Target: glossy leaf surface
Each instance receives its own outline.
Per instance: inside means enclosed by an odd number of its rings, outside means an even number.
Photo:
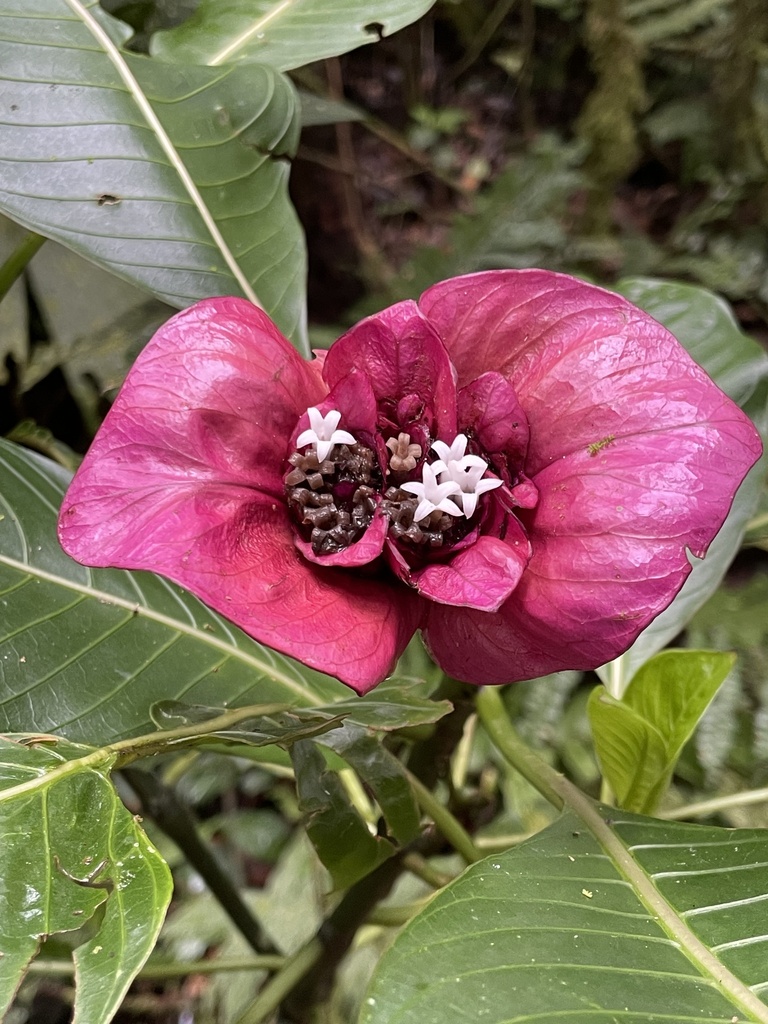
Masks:
[[[635,674],[621,700],[614,699],[603,686],[595,687],[589,700],[589,716],[596,748],[603,771],[621,806],[632,811],[652,813],[663,795],[682,749],[733,666],[736,655],[715,651],[666,650],[649,659]]]
[[[418,19],[433,6],[435,0],[370,0],[364,4],[356,0],[214,0],[202,0],[193,16],[179,27],[156,33],[152,40],[151,51],[154,56],[185,63],[217,65],[242,61],[259,61],[286,70],[334,56],[368,43],[373,43]]]
[[[244,705],[272,702],[314,707],[349,697],[348,688],[256,643],[178,587],[152,574],[86,569],[63,554],[56,537],[56,515],[70,474],[49,461],[0,439],[0,692],[0,729],[11,731],[65,732],[68,738],[103,743],[151,729],[148,709],[160,699],[212,705]]]
[[[615,812],[607,822],[594,808],[586,817],[570,812],[522,846],[473,865],[408,924],[381,961],[365,1001],[360,1024],[454,1024],[475,1019],[491,1024],[597,1024],[601,1021],[639,1024],[768,1021],[765,908],[768,885],[768,838],[763,830],[729,830],[668,823]]]
[[[4,101],[0,124],[0,208],[15,220],[58,241],[176,306],[185,306],[210,295],[238,294],[259,302],[298,345],[305,345],[304,302],[305,253],[302,233],[287,194],[288,163],[298,141],[297,103],[291,83],[268,67],[209,69],[173,66],[121,51],[125,26],[106,16],[95,0],[36,0],[21,10],[10,0],[0,0],[0,78]]]
[[[134,818],[121,803],[108,777],[109,762],[103,757],[91,767],[75,763],[93,750],[50,737],[0,738],[0,841],[4,847],[0,888],[0,1017],[7,1007],[29,963],[37,951],[41,937],[79,929],[103,904],[104,914],[90,939],[75,950],[76,985],[75,1024],[106,1024],[115,1013],[131,981],[152,950],[173,890],[170,872]]]
[[[740,331],[731,310],[724,301],[713,293],[695,286],[645,278],[621,280],[615,289],[669,328],[690,354],[728,395],[740,404],[764,432],[768,371],[768,356],[758,344]],[[597,670],[599,675],[613,697],[620,697],[633,674],[645,661],[671,641],[716,589],[739,548],[746,525],[756,509],[766,472],[766,455],[753,469],[738,491],[728,518],[711,545],[705,559],[698,560],[689,555],[694,567],[678,596],[644,631],[623,656]]]
[[[420,816],[413,792],[400,761],[370,732],[352,723],[348,723],[332,732],[326,732],[318,742],[334,751],[355,769],[362,781],[370,790],[377,801],[386,821],[390,833],[399,843],[404,844],[415,839],[419,832]]]
[[[366,875],[395,852],[394,846],[382,837],[372,835],[366,823],[351,802],[337,773],[327,767],[324,757],[312,741],[306,740],[292,745],[291,752],[296,778],[299,807],[306,816],[306,831],[321,861],[330,873],[336,887],[348,887]]]

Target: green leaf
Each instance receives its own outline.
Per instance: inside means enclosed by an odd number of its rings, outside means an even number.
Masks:
[[[402,763],[382,745],[380,740],[365,730],[351,723],[347,723],[341,728],[325,734],[319,741],[321,745],[334,751],[352,767],[370,790],[378,803],[391,834],[399,843],[405,844],[416,838],[420,830],[420,816],[412,788],[404,772]]]
[[[376,730],[389,731],[436,722],[452,710],[452,704],[446,700],[434,701],[427,696],[431,688],[421,681],[404,679],[396,672],[395,676],[383,682],[362,698],[355,697],[318,709],[346,715],[349,720]]]
[[[84,568],[63,553],[56,538],[56,517],[70,474],[49,461],[0,439],[0,693],[0,730],[22,732],[64,732],[70,738],[102,743],[149,730],[149,707],[162,699],[233,706],[272,702],[314,707],[349,697],[347,687],[257,643],[175,585],[151,574]]]
[[[134,818],[121,803],[108,777],[110,762],[104,756],[91,767],[67,763],[93,753],[92,749],[49,737],[1,738],[0,743],[0,839],[3,845],[0,893],[0,1012],[2,1016],[43,936],[76,930],[103,905],[103,916],[92,937],[75,950],[75,1024],[106,1024],[117,1010],[127,989],[154,946],[172,891],[171,873]]]
[[[366,115],[361,108],[345,101],[330,100],[307,91],[299,89],[298,94],[300,105],[300,119],[302,128],[352,122],[364,120]]]
[[[380,963],[364,1003],[359,1024],[462,1024],[469,1019],[494,1024],[610,1024],[768,1022],[766,954],[765,895],[768,890],[768,836],[764,830],[729,830],[668,823],[612,811],[608,820],[586,799],[581,812],[568,811],[552,826],[513,850],[475,864],[439,894],[401,932]]]
[[[264,713],[242,721],[234,728],[201,733],[201,738],[255,746],[268,746],[274,744],[286,747],[299,740],[319,735],[339,727],[345,716],[312,709],[297,709],[289,711],[273,705],[271,711],[265,707]],[[224,709],[196,705],[192,706],[176,701],[162,701],[151,708],[152,719],[160,730],[168,730],[188,725],[203,724],[221,715]]]
[[[194,15],[179,27],[155,33],[150,44],[153,56],[183,63],[217,65],[242,61],[259,61],[281,70],[287,70],[340,54],[388,35],[415,21],[433,6],[435,0],[369,0],[364,4],[349,0],[234,0],[201,0]]]
[[[735,663],[735,654],[715,651],[666,650],[649,659],[635,674],[621,700],[613,698],[603,686],[596,687],[591,694],[588,710],[597,752],[603,771],[621,806],[632,811],[651,813],[665,792],[682,749]]]
[[[750,398],[760,381],[768,376],[768,355],[760,345],[742,332],[729,304],[719,296],[698,286],[648,278],[624,278],[611,289],[627,298],[668,328],[725,393],[741,406]]]
[[[768,356],[759,345],[740,331],[731,310],[723,300],[705,289],[694,286],[644,278],[620,280],[615,289],[670,329],[691,355],[729,396],[742,405],[765,435],[766,404],[768,396]],[[673,602],[643,632],[624,655],[596,671],[613,697],[620,698],[636,669],[670,642],[718,587],[740,546],[744,531],[756,508],[765,478],[767,461],[765,457],[751,470],[738,492],[725,523],[713,541],[704,560],[689,555],[693,568],[682,589]]]
[[[372,835],[367,825],[352,804],[337,773],[327,768],[325,759],[312,741],[304,740],[293,745],[290,751],[295,771],[300,810],[307,816],[306,831],[321,861],[331,875],[336,888],[349,887],[395,853],[395,848],[384,838]]]
[[[234,293],[259,302],[298,346],[306,347],[304,300],[305,257],[303,235],[287,195],[288,163],[298,141],[297,101],[290,82],[268,67],[210,69],[172,66],[120,51],[113,26],[94,0],[39,0],[22,14],[14,0],[0,0],[0,80],[4,98],[0,166],[0,207],[15,220],[58,241],[174,305],[185,306],[204,297]]]

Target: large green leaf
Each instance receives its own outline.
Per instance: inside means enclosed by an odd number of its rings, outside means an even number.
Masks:
[[[363,782],[376,799],[387,824],[390,834],[401,844],[406,844],[416,838],[420,829],[420,815],[414,794],[401,761],[383,745],[380,739],[367,730],[350,722],[341,727],[325,733],[318,740],[319,744],[334,751],[355,769]]]
[[[76,991],[74,1024],[104,1024],[111,1019],[128,987],[154,946],[172,891],[171,873],[132,815],[123,807],[108,777],[109,763],[102,758],[90,768],[72,761],[89,756],[91,749],[51,738],[29,737],[22,742],[5,737],[0,738],[0,841],[3,847],[0,906],[0,1018],[4,1013],[42,937],[78,929],[103,905],[103,915],[93,934],[75,950]]]
[[[768,836],[763,830],[728,830],[662,822],[608,809],[610,819],[584,798],[582,808],[568,811],[555,824],[514,850],[477,863],[444,890],[408,924],[382,959],[365,1001],[360,1024],[463,1024],[470,1019],[490,1024],[662,1024],[768,1022],[768,1006],[760,999],[768,990],[766,903],[768,899]]]
[[[622,808],[652,814],[665,791],[683,747],[693,733],[701,718],[734,665],[735,655],[727,652],[698,650],[666,650],[655,655],[636,672],[621,700],[612,697],[602,685],[595,688],[590,697],[588,709],[597,753],[605,776]]]
[[[301,230],[287,195],[288,157],[298,140],[297,102],[290,82],[271,68],[257,65],[211,69],[173,66],[120,51],[121,24],[105,16],[95,0],[31,0],[21,7],[13,0],[0,0],[0,79],[4,102],[0,119],[0,207],[14,219],[49,236],[173,304],[182,306],[211,295],[240,294],[260,303],[298,345],[305,345],[304,304],[305,251]]]
[[[390,34],[418,19],[433,6],[435,0],[289,0],[201,0],[194,15],[180,27],[156,33],[151,44],[152,55],[179,62],[216,65],[240,61],[261,61],[283,71],[340,54]]]
[[[293,744],[290,751],[296,776],[297,793],[300,809],[306,816],[306,831],[321,861],[330,873],[336,887],[346,887],[353,884],[395,853],[395,847],[385,838],[372,834],[366,823],[353,805],[337,773],[326,766],[325,758],[311,740],[303,740]]]
[[[669,328],[692,356],[727,394],[744,408],[763,432],[765,427],[768,369],[768,356],[758,344],[741,332],[729,307],[721,298],[701,287],[645,278],[621,280],[615,289]],[[671,641],[717,588],[739,548],[746,525],[757,506],[766,473],[766,456],[751,471],[737,493],[730,513],[704,559],[690,558],[693,568],[682,589],[670,606],[655,619],[624,655],[598,670],[599,676],[614,697],[621,697],[633,674],[645,661]]]
[[[63,732],[70,738],[102,743],[148,730],[150,705],[165,699],[212,705],[235,705],[279,702],[313,707],[349,697],[348,688],[256,643],[178,587],[153,574],[87,569],[67,557],[56,542],[56,515],[70,475],[49,461],[0,439],[0,730]]]

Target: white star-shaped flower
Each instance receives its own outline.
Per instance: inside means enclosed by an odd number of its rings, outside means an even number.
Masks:
[[[469,518],[475,513],[479,497],[484,493],[501,486],[502,482],[499,478],[482,478],[489,465],[481,457],[474,455],[465,455],[467,440],[466,435],[458,434],[450,447],[441,441],[436,441],[431,447],[441,457],[431,465],[432,471],[439,475],[441,483],[454,482],[460,490],[456,493],[465,517]]]
[[[334,446],[339,443],[350,444],[356,444],[356,438],[349,432],[337,429],[342,414],[337,410],[330,410],[324,417],[316,407],[310,407],[307,411],[311,425],[298,436],[296,443],[298,448],[311,444],[315,446],[318,459],[320,463],[327,459]]]
[[[450,499],[449,495],[455,495],[460,493],[460,488],[458,484],[452,481],[438,482],[436,472],[432,466],[425,464],[422,468],[422,482],[413,481],[402,484],[400,488],[417,496],[421,500],[414,515],[414,522],[418,522],[430,515],[434,510],[439,510],[453,516],[461,516],[462,511],[457,504]]]
[[[462,459],[465,455],[467,444],[467,436],[459,433],[449,447],[445,442],[438,440],[433,443],[431,447],[438,455],[442,463],[456,462]]]

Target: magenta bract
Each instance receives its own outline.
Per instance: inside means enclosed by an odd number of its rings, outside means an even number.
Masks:
[[[84,564],[156,571],[180,583],[258,640],[366,692],[388,674],[417,628],[446,673],[478,684],[509,682],[563,669],[591,669],[619,655],[675,596],[690,570],[686,549],[701,557],[727,515],[737,487],[762,450],[756,429],[659,323],[617,295],[562,275],[535,270],[487,272],[449,280],[356,325],[321,360],[304,362],[263,313],[239,298],[205,300],[169,320],[142,352],[65,497],[59,533],[65,550]]]

